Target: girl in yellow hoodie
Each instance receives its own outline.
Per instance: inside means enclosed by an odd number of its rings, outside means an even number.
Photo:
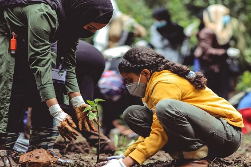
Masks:
[[[119,65],[119,70],[122,76],[127,83],[127,88],[130,94],[141,97],[146,106],[131,106],[124,111],[123,117],[128,126],[136,133],[140,136],[136,142],[128,148],[120,158],[111,160],[104,166],[109,167],[129,167],[137,164],[141,164],[161,149],[166,151],[174,158],[188,159],[185,161],[180,161],[186,164],[176,164],[176,166],[200,166],[198,167],[208,166],[208,162],[202,158],[226,157],[232,154],[239,148],[241,141],[241,127],[244,126],[241,114],[224,99],[218,96],[210,89],[206,85],[207,80],[201,72],[194,73],[186,67],[168,60],[151,49],[138,47],[140,48],[133,48],[126,53]]]

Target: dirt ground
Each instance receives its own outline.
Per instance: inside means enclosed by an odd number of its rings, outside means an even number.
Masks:
[[[83,138],[79,138],[76,143],[69,143],[66,148],[66,144],[61,141],[58,142],[56,151],[59,156],[61,152],[61,158],[69,158],[73,160],[74,160],[74,164],[70,165],[72,167],[94,167],[96,162],[96,160],[95,149],[89,147],[89,146],[85,141]],[[222,159],[215,159],[214,161],[208,162],[210,163],[210,167],[251,167],[251,135],[247,135],[243,137],[243,138],[241,146],[237,152],[230,156],[226,158]],[[158,153],[144,163],[141,167],[172,167],[174,162],[168,154],[162,151],[159,151]],[[101,155],[101,158],[107,157],[109,155]],[[61,165],[55,164],[54,167],[61,167]],[[58,150],[60,149],[61,151]]]

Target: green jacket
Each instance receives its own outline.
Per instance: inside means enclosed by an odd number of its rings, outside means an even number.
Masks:
[[[43,101],[54,98],[56,97],[51,76],[51,66],[53,57],[51,50],[51,43],[57,40],[58,20],[56,12],[48,5],[42,3],[40,4],[35,4],[22,7],[16,7],[12,9],[7,9],[3,12],[4,16],[0,13],[0,89],[0,133],[5,133],[8,117],[8,112],[9,108],[15,62],[14,57],[18,55],[11,55],[9,48],[10,32],[13,31],[20,37],[24,37],[27,41],[28,55],[28,59],[30,66],[30,68],[35,76],[37,88]],[[60,53],[64,53],[64,58],[65,56],[63,67],[67,69],[65,88],[65,93],[74,92],[79,92],[75,71],[76,60],[75,55],[76,47],[79,39],[73,40],[66,39],[61,41],[62,49]]]

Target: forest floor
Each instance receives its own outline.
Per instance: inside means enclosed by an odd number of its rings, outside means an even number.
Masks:
[[[70,166],[73,167],[95,167],[96,161],[97,158],[95,149],[90,147],[84,138],[80,137],[75,143],[70,143],[66,144],[59,141],[57,145],[57,147],[56,152],[63,158],[71,159],[75,162]],[[245,135],[244,137],[243,135],[242,143],[238,151],[236,152],[232,155],[228,157],[224,158],[219,158],[209,162],[209,166],[212,167],[251,167],[251,135]],[[168,154],[163,151],[160,151],[157,153],[143,164],[141,167],[173,167],[174,160],[173,162],[172,158]],[[107,155],[101,154],[99,157],[104,158],[110,155]],[[55,164],[54,167],[61,167],[61,165]],[[60,149],[61,151],[57,150]]]

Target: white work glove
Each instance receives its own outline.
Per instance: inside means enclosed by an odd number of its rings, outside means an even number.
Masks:
[[[59,131],[59,132],[64,139],[68,138],[67,139],[69,140],[76,139],[78,135],[77,131],[76,131],[72,128],[76,128],[76,126],[71,117],[63,111],[59,105],[60,104],[55,104],[49,108],[50,114],[54,117],[55,121],[55,125],[56,125]]]
[[[121,159],[122,157],[122,159],[126,157],[122,154],[114,156],[111,156],[107,158],[108,160],[117,159]]]
[[[109,161],[107,161],[109,162],[102,167],[126,167],[122,161],[122,159],[113,159]]]
[[[74,108],[78,107],[86,103],[84,101],[82,97],[83,96],[77,96],[75,97],[70,100],[72,105],[73,105]]]
[[[238,57],[240,54],[240,50],[236,48],[228,48],[227,51],[227,55],[230,57]]]

